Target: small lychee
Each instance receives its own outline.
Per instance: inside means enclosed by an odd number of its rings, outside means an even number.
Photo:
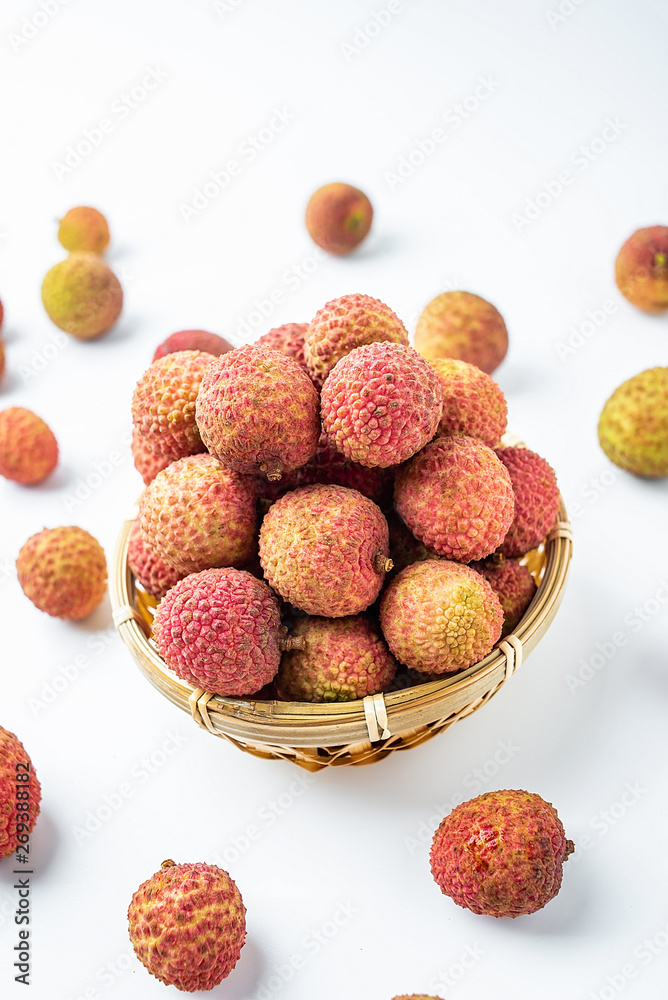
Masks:
[[[212,355],[198,351],[181,351],[166,355],[151,364],[138,381],[134,391],[131,409],[134,427],[155,454],[174,460],[203,451],[204,447],[195,419],[196,402],[201,383],[209,367],[215,360]]]
[[[0,475],[23,485],[33,485],[41,482],[55,469],[58,459],[58,446],[55,436],[44,420],[28,409],[21,407],[11,407],[0,412]]]
[[[76,525],[43,530],[29,538],[20,550],[16,564],[18,579],[25,594],[37,608],[52,616],[70,620],[78,620],[87,616],[101,603],[106,591],[107,570],[104,551],[95,538]]]
[[[88,206],[79,206],[69,210],[59,222],[58,239],[63,247],[70,252],[88,252],[96,254],[103,254],[110,241],[109,227],[105,216],[96,209]]]
[[[184,351],[199,351],[217,357],[234,349],[233,345],[217,334],[197,329],[180,330],[172,334],[159,344],[154,353],[153,362],[168,354]]]
[[[120,283],[111,269],[97,254],[76,252],[50,269],[44,279],[41,292],[43,304],[50,319],[61,329],[78,339],[88,340],[104,333],[112,327],[120,315],[123,302],[123,293]]]
[[[638,476],[652,478],[668,477],[668,367],[656,367],[644,371],[622,383],[610,396],[602,410],[598,426],[598,436],[601,447],[609,459],[617,466]]]
[[[492,304],[475,294],[463,291],[451,291],[439,295],[428,304],[420,315],[415,332],[414,343],[416,350],[428,360],[446,357],[458,359],[475,365],[490,375],[505,357],[508,347],[508,333],[502,316]]]
[[[10,856],[26,839],[33,829],[40,811],[41,788],[31,761],[23,745],[15,735],[0,726],[0,860]]]
[[[615,275],[618,288],[631,304],[650,313],[658,313],[668,309],[668,226],[657,225],[636,230],[623,245],[617,257],[615,267]]]
[[[443,393],[443,410],[438,429],[438,434],[462,434],[479,439],[492,448],[497,446],[506,430],[507,406],[504,394],[495,381],[479,368],[467,362],[451,358],[436,358],[429,362],[438,377]]]
[[[471,568],[480,573],[490,584],[499,599],[504,615],[502,638],[512,633],[523,617],[537,591],[536,583],[529,569],[516,559],[506,559],[501,556],[492,556],[486,561],[470,564]]]
[[[357,247],[367,235],[371,226],[373,215],[372,205],[367,196],[360,190],[346,183],[334,182],[325,185],[316,190],[307,203],[305,221],[309,235],[318,246],[335,255],[345,255]]]
[[[499,547],[499,551],[508,558],[521,557],[540,544],[554,525],[557,518],[559,503],[559,492],[554,471],[547,461],[530,449],[517,447],[497,448],[496,454],[509,472],[515,499],[515,510],[512,522],[505,537]]]

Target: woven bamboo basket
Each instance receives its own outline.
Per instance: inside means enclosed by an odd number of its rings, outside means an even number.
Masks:
[[[269,701],[213,695],[190,685],[176,676],[165,664],[150,638],[155,600],[137,585],[126,561],[135,512],[123,523],[113,561],[110,590],[115,625],[143,674],[166,698],[191,715],[201,727],[260,758],[288,760],[312,772],[330,766],[373,764],[393,752],[419,745],[485,705],[520,666],[550,626],[561,603],[572,552],[572,530],[561,498],[557,523],[543,543],[523,559],[539,585],[533,601],[513,634],[506,637],[481,662],[449,678],[349,702],[321,704]],[[507,436],[503,444],[520,444]]]

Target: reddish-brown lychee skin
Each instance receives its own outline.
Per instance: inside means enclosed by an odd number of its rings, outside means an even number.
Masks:
[[[503,559],[500,563],[496,563],[491,559],[487,562],[469,564],[488,581],[499,599],[504,613],[503,637],[512,633],[520,622],[537,591],[536,582],[527,567],[515,559]]]
[[[195,687],[224,696],[251,695],[273,679],[279,667],[283,635],[278,600],[267,585],[247,572],[232,568],[206,570],[186,576],[173,587],[159,604],[154,621],[153,634],[159,652],[172,670]]]
[[[196,406],[197,423],[204,444],[224,465],[240,473],[250,475],[262,473],[270,479],[280,479],[281,475],[306,463],[314,455],[320,433],[319,402],[318,394],[307,374],[295,360],[265,346],[249,345],[224,355],[212,363],[202,382]]]
[[[357,615],[333,619],[313,616],[300,617],[291,629],[291,637],[304,637],[305,648],[284,652],[276,682],[277,689],[285,700],[312,702],[338,702],[358,699],[387,690],[391,684],[397,669],[396,661],[388,649],[379,627],[368,615]]]
[[[52,616],[70,620],[79,620],[90,614],[101,602],[106,592],[107,569],[104,551],[95,538],[76,525],[43,530],[29,538],[20,550],[16,563],[18,579],[25,594],[37,608]]]
[[[510,474],[494,451],[476,439],[461,435],[436,438],[397,473],[395,480],[395,504],[400,515],[413,534],[436,553],[464,563],[485,558],[501,544],[513,520],[515,503]]]
[[[146,544],[139,529],[139,524],[135,522],[130,536],[127,559],[129,567],[135,577],[148,593],[160,600],[184,575],[168,564],[159,556],[152,552]]]
[[[419,995],[413,994],[411,995],[404,995],[398,996],[393,998],[393,1000],[441,1000],[441,998],[433,996],[429,996],[422,994]]]
[[[507,417],[507,405],[503,392],[492,378],[476,366],[460,360],[448,358],[438,358],[430,362],[438,377],[443,393],[443,410],[438,429],[438,434],[464,434],[481,440],[491,448],[498,446],[506,429]]]
[[[551,466],[541,457],[527,448],[511,447],[497,449],[496,453],[509,472],[515,498],[515,511],[513,520],[499,550],[506,557],[513,558],[522,556],[540,544],[554,525],[558,515],[559,493],[555,473]]]
[[[225,468],[210,454],[188,456],[172,463],[159,473],[146,488],[139,502],[138,521],[143,538],[150,550],[182,574],[196,572],[205,568],[241,565],[253,556],[257,528],[256,489],[253,480]]]
[[[199,351],[217,357],[234,349],[233,345],[217,334],[197,329],[176,331],[159,344],[153,355],[153,361],[172,353],[184,351]]]
[[[309,323],[288,323],[272,329],[256,340],[255,344],[275,350],[296,361],[302,367],[306,369],[306,365],[304,353],[304,338],[309,326]]]
[[[354,490],[339,486],[316,484],[292,491],[275,502],[264,517],[260,532],[260,559],[266,579],[285,600],[309,614],[333,618],[357,614],[371,605],[377,597],[391,563],[388,557],[388,534],[387,523],[380,509],[366,497]]]
[[[393,654],[407,666],[422,673],[437,675],[451,673],[477,663],[489,653],[500,636],[503,623],[503,614],[499,601],[486,580],[466,566],[443,559],[434,559],[412,564],[402,571],[389,583],[382,596],[380,607],[380,620],[384,636]]]
[[[34,485],[43,481],[56,467],[58,460],[58,445],[54,434],[45,422],[33,412],[23,407],[11,407],[0,412],[0,475],[23,485]]]
[[[4,308],[1,300],[0,302],[0,328],[1,330],[4,319]]]
[[[439,295],[426,306],[419,318],[414,337],[414,344],[419,353],[428,360],[445,357],[459,359],[475,365],[490,375],[505,357],[508,347],[508,333],[502,316],[493,305],[477,295],[463,291],[451,291]]]
[[[346,458],[369,467],[387,467],[404,462],[426,445],[437,431],[442,411],[442,392],[436,372],[410,347],[398,344],[374,343],[355,349],[339,361],[326,380],[321,396],[321,414],[325,431]]]
[[[618,288],[631,304],[649,313],[660,313],[668,308],[668,227],[659,225],[640,229],[634,232],[623,245],[617,257],[615,267],[615,275]]]
[[[347,294],[328,302],[318,312],[310,323],[305,337],[304,346],[306,364],[315,382],[321,386],[338,361],[354,349],[374,342],[387,342],[408,345],[408,334],[402,322],[390,308],[381,301],[364,294]]]
[[[146,485],[153,481],[156,475],[170,464],[174,460],[163,455],[158,455],[154,453],[146,439],[133,427],[131,446],[134,464]]]
[[[96,209],[88,206],[78,206],[69,210],[59,222],[58,239],[64,248],[71,252],[89,252],[97,254],[103,254],[110,241],[109,227],[105,216]]]
[[[391,573],[394,577],[402,570],[413,563],[435,558],[439,558],[438,554],[424,545],[421,541],[414,536],[394,509],[386,512],[389,534],[390,555],[393,565]]]
[[[202,380],[209,367],[215,360],[211,355],[198,351],[182,351],[168,354],[152,363],[137,383],[132,399],[132,413],[133,425],[156,455],[175,460],[204,450],[195,418],[196,402]]]
[[[451,897],[456,904],[475,913],[501,917],[514,917],[538,911],[557,895],[562,883],[563,864],[574,849],[573,842],[566,839],[564,828],[553,806],[538,795],[521,790],[490,791],[457,806],[441,823],[434,836],[430,856],[432,874],[443,893]]]
[[[5,351],[4,342],[0,336],[0,379],[3,375],[5,370]]]
[[[212,989],[228,976],[237,963],[246,936],[245,909],[240,892],[229,874],[216,866],[203,863],[177,864],[169,860],[134,892],[128,911],[129,936],[137,957],[152,975],[162,982],[186,992]]]
[[[40,811],[41,788],[30,759],[22,744],[14,734],[0,727],[0,860],[9,857],[33,830]]]
[[[305,219],[307,229],[314,242],[323,249],[334,255],[345,255],[357,247],[367,235],[371,226],[373,215],[372,206],[367,196],[360,190],[346,183],[335,182],[323,186],[314,192],[307,205]]]

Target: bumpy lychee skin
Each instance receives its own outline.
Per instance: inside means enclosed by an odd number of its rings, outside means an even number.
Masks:
[[[501,635],[503,614],[499,601],[487,581],[468,567],[442,558],[412,564],[398,574],[388,585],[381,598],[380,617],[382,630],[391,651],[405,665],[422,673],[437,675],[451,673],[477,663],[489,653]]]
[[[348,294],[328,302],[318,312],[309,325],[304,341],[305,361],[315,383],[322,384],[339,360],[354,349],[374,342],[386,342],[408,345],[408,335],[403,323],[389,307],[379,300],[363,294]]]
[[[318,394],[307,374],[293,359],[262,345],[248,345],[225,355],[213,362],[202,381],[196,408],[197,423],[204,444],[223,464],[242,474],[265,474],[269,480],[278,480],[284,472],[304,465],[315,452],[320,432]]]
[[[41,290],[43,305],[50,319],[61,329],[79,339],[87,340],[98,336],[109,330],[117,320],[121,312],[123,301],[123,292],[117,277],[98,254],[76,252],[50,269],[44,279]]]
[[[107,570],[104,551],[95,538],[76,525],[43,530],[29,538],[20,550],[16,564],[19,583],[26,595],[38,609],[52,616],[70,620],[79,620],[90,614],[101,603],[106,591]]]
[[[527,448],[512,447],[496,449],[496,453],[510,474],[515,500],[515,513],[511,524],[499,550],[506,557],[513,558],[522,556],[540,544],[554,525],[557,518],[559,503],[559,492],[554,470],[543,458]]]
[[[456,359],[442,358],[432,360],[430,364],[437,374],[443,393],[443,411],[438,430],[438,434],[464,434],[481,440],[490,447],[496,447],[505,433],[507,420],[507,405],[503,392],[492,378],[474,365]]]
[[[97,254],[103,254],[110,241],[109,227],[105,216],[96,209],[88,206],[79,206],[69,210],[59,222],[58,240],[65,249],[71,252],[89,252]]]
[[[475,365],[490,375],[504,359],[508,348],[508,333],[502,316],[494,306],[483,298],[465,291],[453,291],[440,294],[426,306],[419,318],[414,337],[414,346],[422,356],[429,360],[446,357],[458,359]]]
[[[256,340],[255,344],[275,350],[296,361],[301,367],[306,368],[304,352],[304,338],[310,324],[304,323],[288,323],[272,329]]]
[[[428,443],[437,431],[443,407],[442,392],[436,372],[410,347],[399,344],[373,343],[355,349],[339,361],[328,377],[321,394],[321,412],[324,429],[336,446],[348,459],[369,467],[387,467],[406,461]]]
[[[504,614],[503,637],[512,633],[520,622],[537,591],[536,583],[528,568],[515,559],[501,559],[498,563],[494,558],[490,560],[471,564],[471,568],[480,573],[490,584],[500,601]]]
[[[562,883],[563,864],[574,850],[573,842],[566,839],[564,828],[553,806],[538,795],[521,790],[490,791],[457,806],[443,819],[434,836],[430,856],[432,874],[443,893],[451,897],[458,905],[475,913],[501,917],[515,917],[536,912],[557,895]]]
[[[228,873],[214,865],[203,863],[175,864],[172,860],[164,862],[160,870],[141,885],[133,895],[128,911],[129,936],[138,959],[152,975],[162,982],[186,992],[212,989],[228,976],[237,963],[246,936],[245,907],[239,890]]]
[[[15,735],[0,726],[0,860],[9,857],[33,830],[40,811],[41,788],[30,758],[22,744]]]
[[[373,215],[373,208],[367,196],[360,190],[346,183],[335,182],[323,186],[314,192],[307,205],[305,218],[306,226],[310,236],[318,246],[335,255],[345,255],[357,247],[367,235],[371,226]]]
[[[239,696],[253,694],[274,678],[279,666],[284,639],[278,601],[266,583],[244,571],[232,568],[206,570],[186,576],[171,589],[159,604],[154,620],[153,633],[157,648],[167,664],[175,673],[194,686],[224,696]]]
[[[435,558],[440,558],[437,553],[427,547],[413,535],[396,511],[392,509],[385,514],[388,521],[390,554],[393,564],[391,575],[395,576],[402,570],[413,563]]]
[[[34,485],[44,480],[56,467],[58,459],[58,445],[54,434],[45,422],[33,412],[23,407],[11,407],[0,412],[0,475],[23,485]]]
[[[411,995],[404,995],[398,996],[393,998],[393,1000],[441,1000],[441,998],[433,996],[429,996],[422,994],[419,995],[413,994]]]
[[[513,520],[515,503],[510,474],[496,454],[479,440],[462,435],[436,438],[398,472],[395,479],[395,504],[400,515],[413,534],[436,553],[464,563],[485,558],[501,544]]]
[[[153,481],[156,475],[170,464],[174,460],[163,455],[155,454],[146,439],[133,427],[131,445],[134,464],[146,485]]]
[[[159,344],[153,355],[153,361],[172,353],[195,350],[217,357],[234,349],[233,345],[215,333],[197,329],[176,331]]]
[[[377,597],[391,563],[388,556],[388,527],[383,514],[374,503],[354,490],[339,486],[316,484],[292,491],[275,502],[264,517],[260,532],[260,559],[266,579],[285,600],[309,614],[333,618],[357,614],[371,605]]]
[[[298,619],[291,631],[291,637],[304,637],[305,648],[284,652],[275,686],[285,700],[310,702],[333,702],[355,700],[387,690],[391,684],[397,669],[396,661],[389,651],[378,625],[367,615],[356,615],[336,619],[308,616]]]
[[[198,351],[183,351],[171,353],[153,362],[140,378],[134,390],[131,410],[134,427],[154,453],[173,460],[203,451],[204,447],[195,419],[197,398],[201,383],[209,367],[215,360],[212,355]]]
[[[137,522],[135,522],[130,536],[127,559],[128,565],[135,577],[148,593],[160,600],[184,575],[169,565],[146,545]]]
[[[256,489],[253,480],[225,468],[210,454],[189,456],[172,463],[159,473],[146,488],[139,502],[138,521],[143,538],[150,550],[182,574],[196,572],[205,568],[241,565],[253,556],[257,528]]]
[[[668,367],[657,367],[642,372],[621,384],[608,399],[602,411],[598,426],[599,442],[605,454],[617,466],[638,476],[652,478],[668,477]]]
[[[668,309],[668,227],[659,225],[636,230],[623,245],[617,257],[615,267],[615,275],[618,288],[631,304],[649,313],[659,313]]]

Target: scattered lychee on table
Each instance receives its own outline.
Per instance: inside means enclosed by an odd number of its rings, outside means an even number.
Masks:
[[[43,530],[30,537],[21,548],[16,564],[19,583],[25,594],[38,609],[52,616],[69,620],[79,620],[89,615],[102,601],[106,592],[107,570],[104,551],[96,539],[81,527],[66,526]]]
[[[40,811],[41,787],[30,758],[23,745],[17,736],[0,726],[0,860],[9,857],[26,839],[33,829]]]
[[[0,475],[23,485],[35,485],[46,479],[53,471],[57,465],[59,452],[57,441],[52,431],[43,419],[29,409],[22,407],[11,407],[0,411]]]
[[[345,255],[355,249],[366,237],[371,227],[373,216],[373,210],[370,200],[364,192],[347,183],[334,182],[322,186],[313,193],[307,205],[305,217],[306,226],[310,236],[319,247],[334,255]]]

